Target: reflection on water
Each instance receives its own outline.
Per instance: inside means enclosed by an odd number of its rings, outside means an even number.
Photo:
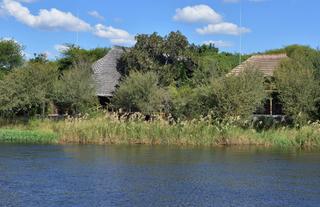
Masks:
[[[284,152],[255,148],[189,148],[138,146],[46,146],[0,145],[0,206],[220,206],[318,206],[320,202],[320,152],[300,152],[290,151]]]

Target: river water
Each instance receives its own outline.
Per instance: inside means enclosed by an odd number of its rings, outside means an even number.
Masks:
[[[49,207],[80,206],[90,207],[97,206],[153,206],[214,206],[221,207],[230,206],[267,207],[298,206],[320,206],[320,151],[311,152],[270,150],[255,148],[190,148],[138,146],[80,146],[4,145],[0,145],[0,206],[28,206],[32,207],[43,206]]]

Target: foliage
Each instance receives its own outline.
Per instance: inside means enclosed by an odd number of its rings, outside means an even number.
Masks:
[[[315,73],[309,64],[305,64],[296,59],[289,59],[282,63],[280,67],[275,71],[276,84],[278,89],[280,92],[280,98],[282,101],[284,106],[285,112],[289,115],[293,116],[296,122],[302,124],[311,119],[311,115],[315,110],[315,101],[318,96],[319,98],[319,82],[315,78]]]
[[[59,70],[62,71],[72,68],[73,64],[74,64],[80,61],[83,61],[92,63],[99,59],[103,57],[108,53],[109,49],[110,48],[96,48],[88,50],[81,48],[80,47],[73,44],[67,44],[64,46],[68,49],[61,51],[62,55],[62,57],[58,60]]]
[[[236,117],[246,118],[250,115],[255,111],[257,106],[265,99],[266,95],[263,82],[264,78],[262,74],[257,70],[248,68],[248,69],[241,73],[237,76],[234,75],[222,77],[223,78],[214,79],[207,85],[199,88],[197,92],[198,96],[198,101],[202,104],[199,107],[200,114],[206,115],[211,111],[212,115],[218,119],[226,119]]]
[[[128,75],[133,70],[145,72],[154,71],[159,77],[159,83],[163,86],[168,86],[176,81],[179,84],[192,76],[193,71],[196,67],[195,61],[193,59],[190,45],[186,37],[179,32],[171,32],[168,36],[162,37],[155,33],[148,35],[138,35],[136,38],[137,42],[135,46],[123,55],[118,66],[119,71],[123,76]]]
[[[49,61],[47,55],[48,54],[42,53],[38,53],[40,54],[34,53],[34,57],[29,60],[29,62],[34,63],[48,63]]]
[[[0,71],[5,70],[9,71],[10,70],[23,64],[23,55],[22,50],[23,52],[23,48],[20,44],[13,40],[8,40],[0,39]]]
[[[25,144],[23,143],[32,144],[52,144],[57,143],[57,138],[58,138],[56,134],[52,132],[45,132],[37,130],[29,130],[9,129],[0,129],[0,143],[20,143]]]
[[[309,124],[298,129],[285,127],[281,128],[258,132],[253,129],[246,129],[226,123],[218,123],[208,116],[198,120],[191,120],[176,122],[165,120],[159,116],[155,117],[154,121],[150,122],[146,122],[143,115],[138,113],[132,114],[128,121],[127,115],[120,116],[119,114],[111,113],[102,113],[94,118],[85,117],[77,118],[70,118],[63,121],[59,121],[45,120],[41,121],[37,120],[32,120],[26,125],[21,126],[15,125],[5,129],[0,129],[0,142],[27,143],[62,143],[85,144],[127,144],[178,145],[182,146],[186,145],[197,146],[218,146],[225,145],[229,146],[236,145],[251,145],[271,147],[279,147],[283,149],[292,149],[319,148],[320,144],[320,123]]]
[[[54,82],[57,77],[57,68],[54,64],[50,63],[46,64],[40,63],[29,63],[20,68],[15,69],[10,73],[4,77],[4,79],[0,81],[0,112],[3,114],[13,115],[14,114],[24,114],[31,115],[37,113],[42,113],[45,108],[49,103],[52,90]]]
[[[132,71],[128,77],[121,83],[119,88],[115,91],[114,97],[112,101],[114,106],[119,109],[123,109],[129,112],[141,112],[147,115],[162,111],[165,107],[164,106],[166,98],[165,91],[159,87],[159,81],[157,75],[153,72],[148,72],[144,73],[136,71]]]
[[[286,48],[288,52],[287,52],[289,57],[302,65],[306,68],[309,68],[313,70],[315,77],[318,80],[320,80],[320,51],[316,50],[313,49],[307,46],[304,46],[294,45]]]
[[[209,52],[205,53],[202,53],[198,54],[197,61],[198,59],[198,66],[196,70],[194,71],[193,76],[190,82],[194,85],[208,84],[212,78],[218,78],[223,76],[227,74],[228,73],[239,64],[239,56],[238,54],[234,54],[223,52],[219,53],[213,52]],[[245,60],[250,56],[246,55],[245,55],[242,57],[244,61]]]
[[[72,115],[77,114],[83,112],[87,112],[91,108],[97,105],[97,99],[95,95],[95,89],[91,73],[91,64],[88,62],[78,62],[73,65],[71,69],[64,71],[60,79],[55,82],[54,86],[52,99],[55,105],[60,109],[60,113],[67,113]]]
[[[187,119],[194,118],[198,116],[199,116],[197,109],[199,108],[201,103],[197,101],[198,94],[196,94],[196,90],[188,85],[185,85],[178,88],[173,86],[168,87],[168,91],[170,98],[170,114],[176,119]]]
[[[259,72],[253,69],[249,69],[237,76],[227,76],[210,78],[211,80],[196,87],[184,86],[179,88],[171,87],[169,89],[171,108],[171,114],[176,118],[189,119],[198,118],[201,116],[206,116],[211,115],[216,119],[221,121],[235,117],[247,118],[255,111],[257,106],[265,99],[266,95],[263,82],[264,80],[263,75]]]

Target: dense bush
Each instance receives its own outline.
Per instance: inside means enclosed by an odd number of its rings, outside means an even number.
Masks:
[[[284,61],[275,73],[276,83],[278,89],[280,93],[280,98],[283,103],[286,114],[291,115],[298,124],[304,124],[308,121],[314,119],[313,115],[317,116],[317,100],[320,94],[319,91],[319,82],[320,81],[316,80],[315,71],[312,67],[310,63],[306,64],[304,62],[304,56],[296,57],[296,59],[291,58],[291,59]]]
[[[57,67],[53,63],[47,64],[33,63],[29,63],[20,68],[17,68],[3,78],[0,82],[0,110],[1,114],[6,115],[12,115],[19,114],[32,115],[38,113],[42,113],[46,110],[46,106],[50,103],[50,99],[52,94],[52,90],[54,83],[57,78]]]
[[[94,83],[92,78],[91,67],[90,62],[83,61],[74,64],[70,70],[64,71],[61,77],[55,83],[53,89],[52,99],[53,103],[57,106],[61,113],[67,113],[72,115],[80,113],[86,113],[89,109],[94,107],[98,104],[96,95],[95,94],[95,88]]]
[[[218,119],[225,119],[237,117],[242,118],[246,118],[254,112],[259,104],[266,98],[266,94],[263,82],[264,82],[264,78],[262,74],[258,70],[248,68],[248,69],[236,76],[235,75],[220,77],[222,78],[213,79],[209,84],[202,87],[198,89],[198,99],[201,104],[199,108],[202,114],[210,113]]]
[[[53,104],[63,113],[75,114],[86,111],[97,103],[97,99],[95,96],[95,89],[92,81],[90,68],[91,64],[84,62],[83,63],[74,65],[72,69],[66,71],[62,74],[59,73],[57,65],[53,63],[34,62],[30,62],[23,66],[15,69],[4,77],[0,82],[0,114],[3,116],[11,116],[16,115],[33,116],[37,114],[45,115],[45,114],[53,112]]]
[[[157,75],[153,72],[148,72],[144,73],[135,71],[132,71],[129,76],[124,79],[120,86],[116,91],[114,95],[113,101],[113,105],[118,109],[122,109],[128,112],[141,112],[147,115],[157,112],[163,111],[165,109],[166,95],[165,90],[159,87],[159,81]]]

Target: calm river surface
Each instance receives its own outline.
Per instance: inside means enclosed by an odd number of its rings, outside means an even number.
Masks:
[[[230,206],[253,206],[262,207],[267,206],[278,207],[287,206],[312,207],[320,206],[320,152],[282,152],[274,150],[251,148],[185,148],[138,146],[72,146],[0,145],[0,206],[28,206],[32,207],[43,206],[54,206],[58,207],[71,206],[153,206],[215,206],[219,207]]]

